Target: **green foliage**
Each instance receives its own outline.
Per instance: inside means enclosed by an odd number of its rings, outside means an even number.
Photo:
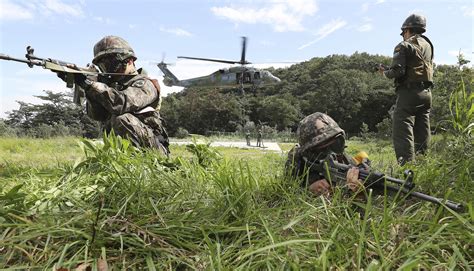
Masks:
[[[449,107],[451,112],[452,118],[452,123],[455,131],[466,135],[470,136],[474,130],[474,92],[470,91],[466,91],[466,86],[464,81],[461,77],[460,85],[457,89],[452,92],[449,101]],[[472,84],[469,88],[472,89]]]
[[[360,129],[360,134],[363,139],[367,139],[372,136],[371,135],[369,132],[369,130],[368,125],[364,122],[363,122]]]
[[[280,131],[290,129],[295,132],[299,121],[305,116],[318,111],[328,113],[349,133],[358,133],[363,121],[367,124],[370,131],[375,131],[375,125],[383,120],[388,114],[388,110],[395,100],[395,95],[392,82],[381,77],[373,71],[374,63],[385,63],[389,61],[387,57],[369,55],[364,53],[355,53],[350,56],[334,55],[323,58],[315,58],[292,66],[286,69],[273,70],[274,74],[282,79],[282,83],[246,90],[246,95],[241,95],[239,90],[187,89],[180,93],[172,94],[164,98],[162,114],[169,124],[176,127],[170,127],[170,134],[174,135],[177,127],[183,127],[191,133],[205,134],[206,131],[232,132],[249,122],[258,123],[263,123]]]
[[[197,159],[197,163],[202,166],[206,167],[216,162],[221,158],[221,154],[217,151],[214,149],[210,148],[210,142],[204,144],[198,143],[197,142],[195,138],[193,138],[193,143],[191,144],[186,145],[186,150],[192,153]]]
[[[378,138],[387,139],[391,137],[392,133],[392,119],[389,117],[386,118],[381,121],[381,122],[376,125],[377,131],[377,136]]]
[[[417,188],[443,198],[447,192],[450,199],[469,203],[470,208],[467,213],[457,214],[431,204],[391,196],[374,196],[365,202],[343,195],[342,190],[336,189],[332,198],[314,197],[299,187],[298,183],[283,174],[284,155],[244,150],[225,149],[216,161],[209,153],[217,151],[204,144],[194,144],[189,159],[183,156],[169,159],[152,150],[137,150],[127,141],[112,135],[103,138],[103,142],[82,140],[83,158],[77,163],[39,170],[18,170],[10,164],[11,173],[0,181],[0,195],[0,223],[1,241],[0,268],[15,269],[74,269],[81,265],[95,266],[105,261],[110,269],[203,270],[277,270],[346,269],[388,270],[414,267],[429,270],[440,268],[467,270],[474,262],[471,249],[474,213],[472,207],[472,172],[474,160],[465,158],[474,152],[462,144],[449,148],[453,138],[439,139],[428,157],[410,165],[415,172]],[[395,165],[390,144],[377,145],[360,142],[349,142],[349,153],[364,149],[370,153],[375,168],[383,168]],[[204,166],[199,163],[198,156],[213,161]],[[443,158],[449,155],[457,160],[447,163]],[[35,140],[38,145],[44,145],[44,140]],[[460,150],[467,152],[460,158]],[[445,191],[448,185],[452,193]]]
[[[188,137],[190,135],[188,131],[185,129],[181,127],[178,127],[177,132],[176,130],[175,136],[180,139],[182,139]]]
[[[98,123],[91,120],[82,110],[82,108],[74,104],[68,94],[64,93],[54,93],[50,91],[45,91],[46,95],[37,97],[45,102],[37,105],[19,101],[20,109],[9,112],[8,117],[4,123],[11,129],[15,129],[17,136],[28,136],[45,138],[59,136],[70,136],[68,135],[78,136],[97,137],[99,128]]]
[[[218,90],[209,90],[207,91],[191,89],[187,89],[179,93],[172,94],[164,98],[161,110],[162,115],[164,116],[169,133],[173,136],[176,134],[178,127],[182,127],[191,133],[204,134],[208,131],[215,131],[219,130],[226,131],[235,131],[239,123],[242,123],[242,113],[240,104],[236,97],[230,94],[222,93]]]
[[[0,137],[13,137],[17,135],[17,129],[14,128],[7,124],[6,124],[4,120],[0,119]]]

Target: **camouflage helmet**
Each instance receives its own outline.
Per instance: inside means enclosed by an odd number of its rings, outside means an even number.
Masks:
[[[302,120],[300,122],[297,130],[297,134],[301,152],[305,152],[307,150],[317,146],[320,146],[332,139],[340,136],[344,139],[345,133],[333,119],[324,113],[316,112],[306,117]]]
[[[100,59],[105,56],[111,54],[115,54],[119,56],[123,60],[127,59],[131,57],[135,60],[137,59],[133,50],[127,41],[120,37],[116,36],[106,36],[95,44],[93,51],[94,51],[94,58],[92,62],[97,65]]]
[[[426,30],[426,19],[424,16],[415,14],[410,14],[412,15],[408,16],[402,25],[401,30],[417,28],[421,30],[421,33],[424,33]]]

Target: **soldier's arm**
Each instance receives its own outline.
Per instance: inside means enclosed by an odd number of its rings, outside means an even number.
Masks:
[[[392,60],[392,64],[390,65],[390,69],[384,71],[384,75],[388,78],[392,79],[401,77],[405,75],[406,67],[406,59],[407,49],[404,43],[402,42],[395,47]]]
[[[86,104],[87,115],[91,118],[97,121],[104,121],[108,119],[110,115],[108,111],[100,104],[92,100],[88,100]]]
[[[116,115],[120,115],[126,113],[131,113],[136,112],[148,106],[158,99],[159,99],[159,94],[151,81],[147,79],[140,79],[136,81],[129,87],[121,91],[118,91],[110,87],[103,83],[97,82],[93,82],[90,89],[87,92],[88,98],[99,103],[109,112]]]

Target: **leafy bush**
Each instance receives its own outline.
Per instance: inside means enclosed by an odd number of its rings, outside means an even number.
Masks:
[[[185,129],[181,127],[178,127],[177,132],[176,130],[175,137],[176,137],[180,139],[187,138],[185,137],[189,137],[189,133],[188,130]]]
[[[449,101],[449,107],[451,114],[453,127],[456,132],[465,135],[470,136],[474,130],[474,92],[470,92],[466,91],[466,86],[464,81],[461,77],[460,83],[457,89],[452,92]]]
[[[377,131],[377,135],[379,138],[386,139],[390,138],[392,134],[392,119],[389,117],[386,118],[381,121],[381,122],[376,125]]]
[[[0,137],[13,137],[17,136],[18,130],[6,124],[4,120],[0,119]]]

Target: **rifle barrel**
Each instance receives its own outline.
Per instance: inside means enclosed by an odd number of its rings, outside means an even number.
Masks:
[[[444,205],[453,210],[459,212],[464,210],[464,206],[462,204],[455,202],[439,198],[432,196],[419,192],[411,190],[405,187],[400,187],[388,185],[386,185],[386,188],[394,192],[399,192],[399,191],[411,197],[417,198],[426,201],[440,205]]]
[[[380,172],[372,171],[363,169],[359,169],[359,178],[365,181],[369,182],[365,184],[369,187],[376,186],[373,188],[380,189],[384,187],[393,192],[401,192],[411,197],[417,198],[433,203],[440,205],[444,205],[449,208],[455,211],[461,212],[464,210],[464,206],[459,203],[443,199],[428,195],[420,192],[414,191],[414,184],[410,181],[406,181],[402,179],[398,179],[384,174]],[[352,166],[340,163],[336,161],[329,162],[329,167],[336,169],[331,171],[335,176],[344,179],[345,173]]]
[[[40,66],[42,65],[42,63],[35,61],[24,59],[17,58],[11,57],[7,55],[3,54],[0,54],[0,59],[11,61],[19,62],[24,63],[31,65],[35,65]]]

